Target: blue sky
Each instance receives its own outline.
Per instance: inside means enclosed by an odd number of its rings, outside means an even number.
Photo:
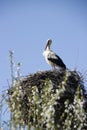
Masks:
[[[22,75],[28,75],[28,74],[36,72],[40,70],[42,71],[51,69],[51,68],[45,61],[43,56],[42,55],[43,50],[44,50],[47,39],[52,39],[53,43],[51,47],[63,60],[67,67],[72,70],[76,67],[79,71],[84,72],[87,70],[87,1],[85,0],[31,0],[0,0],[0,88],[6,89],[5,85],[6,86],[8,87],[7,78],[10,82],[10,69],[9,54],[9,50],[13,50],[14,52],[14,59],[16,63],[21,61],[22,65],[21,69],[22,71]]]

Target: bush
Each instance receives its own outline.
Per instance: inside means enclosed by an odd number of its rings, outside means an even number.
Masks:
[[[26,126],[27,126],[29,130],[32,126],[32,129],[39,130],[66,130],[64,129],[71,130],[86,130],[87,128],[87,122],[86,111],[87,111],[84,106],[85,106],[85,96],[84,92],[85,92],[84,86],[81,75],[78,73],[79,72],[66,70],[67,71],[62,70],[60,71],[50,71],[38,72],[25,77],[17,81],[12,88],[8,90],[8,94],[9,98],[8,101],[8,105],[12,114],[12,119],[15,125]]]

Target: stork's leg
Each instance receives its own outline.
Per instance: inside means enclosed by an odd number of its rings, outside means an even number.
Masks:
[[[56,67],[54,66],[52,66],[52,70],[56,70]]]

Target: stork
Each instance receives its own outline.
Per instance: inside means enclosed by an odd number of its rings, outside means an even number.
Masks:
[[[50,48],[52,41],[50,38],[48,41],[47,39],[47,43],[45,49],[43,53],[43,57],[44,56],[47,63],[52,66],[53,70],[54,69],[57,67],[61,69],[66,69],[66,65],[65,65],[60,57],[50,49]]]

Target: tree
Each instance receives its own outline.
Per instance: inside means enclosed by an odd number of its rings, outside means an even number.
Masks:
[[[34,74],[31,74],[15,82],[14,86],[8,90],[8,94],[9,98],[8,101],[8,105],[11,111],[13,119],[12,119],[15,125],[26,126],[28,127],[28,130],[32,127],[32,129],[39,130],[65,130],[65,129],[69,130],[73,129],[74,130],[78,130],[82,129],[86,130],[87,128],[87,120],[86,111],[87,113],[85,98],[85,96],[86,98],[84,85],[82,77],[77,71],[73,71],[65,70],[67,71],[61,70],[59,71],[50,71],[38,72]]]

